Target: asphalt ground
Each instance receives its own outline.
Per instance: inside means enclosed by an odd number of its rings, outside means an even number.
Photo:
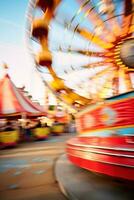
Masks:
[[[41,141],[19,144],[17,147],[9,149],[4,149],[0,151],[0,200],[66,200],[65,196],[60,191],[58,184],[55,179],[54,171],[55,163],[59,156],[65,153],[65,141],[72,137],[72,136],[68,134],[64,134],[63,136],[54,136],[49,139],[45,141]]]
[[[67,199],[76,200],[130,200],[134,199],[134,183],[125,183],[119,180],[114,180],[102,175],[96,174],[80,168],[74,165],[66,158],[65,151],[66,146],[65,143],[67,140],[74,136],[74,134],[65,134],[61,136],[51,136],[48,140],[25,143],[20,144],[14,148],[0,150],[0,200],[63,200]]]

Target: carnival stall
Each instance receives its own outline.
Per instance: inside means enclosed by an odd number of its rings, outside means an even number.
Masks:
[[[35,139],[39,140],[46,139],[47,139],[51,132],[51,127],[52,123],[51,119],[50,119],[46,116],[41,116],[43,117],[38,117],[38,121],[33,129],[33,132]]]
[[[16,88],[14,84],[11,80],[8,74],[6,74],[0,82],[0,117],[1,119],[5,119],[5,125],[3,122],[3,127],[1,124],[0,142],[2,145],[3,146],[9,146],[16,145],[18,142],[20,138],[20,133],[18,128],[18,124],[17,120],[20,118],[22,118],[23,124],[24,126],[24,121],[26,122],[28,117],[37,117],[41,115],[45,115],[46,114],[42,107],[32,102],[29,98],[24,96],[24,95],[20,90]],[[44,137],[46,137],[46,133],[45,132]],[[42,132],[42,136],[43,138],[43,134]],[[35,133],[34,133],[35,135],[37,134]]]
[[[51,128],[51,132],[55,135],[60,135],[68,131],[67,128],[67,127],[69,123],[69,115],[67,110],[62,106],[57,105],[53,111],[49,111],[49,116],[51,115],[52,120],[53,122]]]

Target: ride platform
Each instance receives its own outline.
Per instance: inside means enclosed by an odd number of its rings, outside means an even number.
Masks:
[[[134,191],[134,186],[131,181],[126,181],[119,179],[114,179],[107,176],[102,175],[85,170],[74,165],[67,159],[66,155],[62,155],[57,161],[55,168],[56,179],[58,182],[61,190],[68,199],[77,200],[102,200],[106,199],[115,200],[123,200],[134,199],[134,194],[133,189]]]

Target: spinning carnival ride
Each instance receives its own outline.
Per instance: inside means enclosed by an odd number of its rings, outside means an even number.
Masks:
[[[125,179],[134,180],[134,139],[133,135],[134,129],[134,91],[133,93],[134,81],[134,0],[89,0],[85,1],[79,0],[64,1],[56,0],[33,0],[29,2],[27,27],[28,43],[37,67],[48,87],[53,91],[56,96],[76,110],[76,124],[79,136],[67,142],[67,153],[70,160],[77,165],[93,171]]]

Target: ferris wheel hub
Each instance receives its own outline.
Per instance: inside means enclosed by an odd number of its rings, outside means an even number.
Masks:
[[[124,64],[128,66],[126,67],[133,68],[134,68],[134,38],[126,40],[122,43],[120,51],[120,56]]]

